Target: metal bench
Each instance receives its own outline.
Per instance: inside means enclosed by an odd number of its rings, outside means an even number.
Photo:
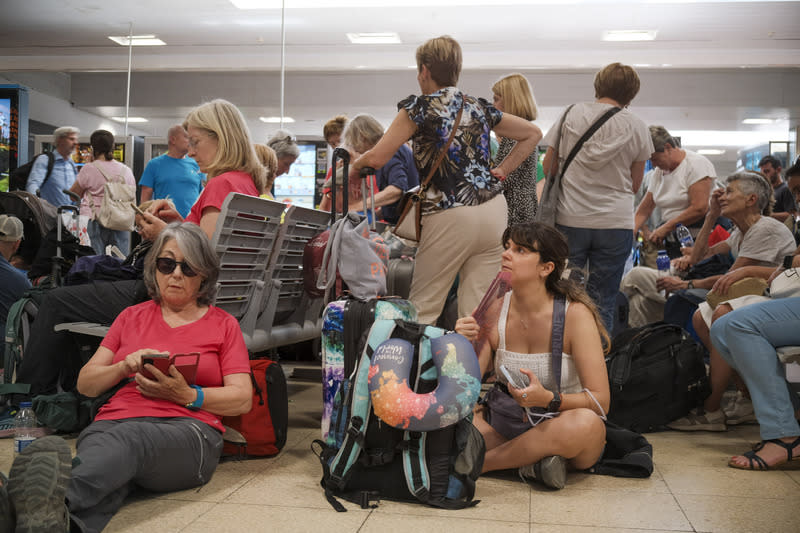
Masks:
[[[317,338],[321,332],[322,298],[310,299],[303,289],[302,255],[305,244],[314,236],[327,228],[330,215],[322,211],[294,206],[288,208],[282,203],[231,192],[224,201],[211,243],[220,260],[220,272],[215,305],[229,313],[239,321],[248,350],[253,353]],[[81,322],[57,324],[56,330],[102,337],[108,332],[108,326]]]

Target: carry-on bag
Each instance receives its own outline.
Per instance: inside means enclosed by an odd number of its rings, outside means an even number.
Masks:
[[[253,388],[252,409],[243,415],[223,417],[223,424],[241,433],[247,443],[241,444],[225,442],[223,451],[224,455],[232,455],[238,458],[269,456],[276,455],[286,443],[288,424],[288,395],[286,378],[279,363],[270,359],[252,359],[250,363]]]
[[[434,327],[400,320],[378,320],[371,328],[356,365],[347,378],[346,393],[338,397],[335,406],[338,422],[326,442],[315,440],[311,448],[319,457],[323,471],[321,483],[328,501],[338,512],[347,511],[336,498],[343,498],[369,509],[382,499],[417,502],[448,509],[459,509],[475,505],[475,486],[483,464],[485,444],[480,433],[471,423],[472,411],[480,392],[480,368],[474,348],[463,336]]]
[[[323,379],[322,439],[328,441],[335,399],[346,393],[342,388],[345,378],[352,373],[365,342],[365,335],[375,320],[392,319],[401,319],[416,322],[417,314],[415,307],[409,301],[399,298],[390,297],[363,301],[352,298],[345,298],[331,302],[323,312],[322,339],[321,343]]]
[[[711,391],[703,359],[703,348],[681,327],[661,322],[630,329],[613,338],[612,348],[606,359],[610,385],[611,401],[608,417],[611,422],[640,433],[658,430],[673,420],[686,416],[690,409],[700,406]]]

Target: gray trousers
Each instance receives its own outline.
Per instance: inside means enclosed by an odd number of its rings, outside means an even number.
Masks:
[[[85,532],[100,532],[119,509],[127,495],[137,486],[155,492],[177,491],[200,486],[209,481],[218,463],[223,445],[222,434],[206,424],[191,418],[151,418],[147,417],[109,421],[105,420],[93,422],[78,436],[76,456],[81,462],[73,468],[70,484],[67,490],[67,503],[74,523]]]

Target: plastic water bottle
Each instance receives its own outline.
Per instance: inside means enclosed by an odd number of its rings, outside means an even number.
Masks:
[[[692,247],[694,245],[694,241],[689,229],[682,224],[678,223],[675,229],[676,234],[682,248]]]
[[[658,273],[658,277],[660,278],[668,276],[670,273],[670,259],[667,254],[666,250],[659,250],[657,257],[656,262]],[[666,295],[665,290],[658,291],[662,296]]]
[[[32,408],[32,402],[21,402],[19,411],[17,413],[14,420],[14,449],[15,453],[19,453],[26,447],[36,439],[35,433],[37,426],[37,422],[35,414]]]

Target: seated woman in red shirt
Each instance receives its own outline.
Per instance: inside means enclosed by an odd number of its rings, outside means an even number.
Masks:
[[[16,531],[66,531],[67,509],[74,524],[83,531],[101,531],[121,506],[128,493],[139,487],[156,492],[169,492],[196,487],[208,483],[216,467],[223,447],[222,415],[238,415],[250,411],[252,395],[248,354],[238,322],[230,315],[212,305],[219,269],[218,259],[204,233],[195,225],[174,223],[162,230],[145,262],[145,281],[151,300],[125,309],[116,319],[95,354],[81,370],[78,380],[78,392],[90,397],[98,396],[124,382],[77,439],[77,464],[71,469],[70,447],[61,437],[48,437],[34,441],[14,460],[7,490],[16,511]],[[145,359],[156,354],[196,354],[196,369],[189,381],[174,364],[162,372]]]

